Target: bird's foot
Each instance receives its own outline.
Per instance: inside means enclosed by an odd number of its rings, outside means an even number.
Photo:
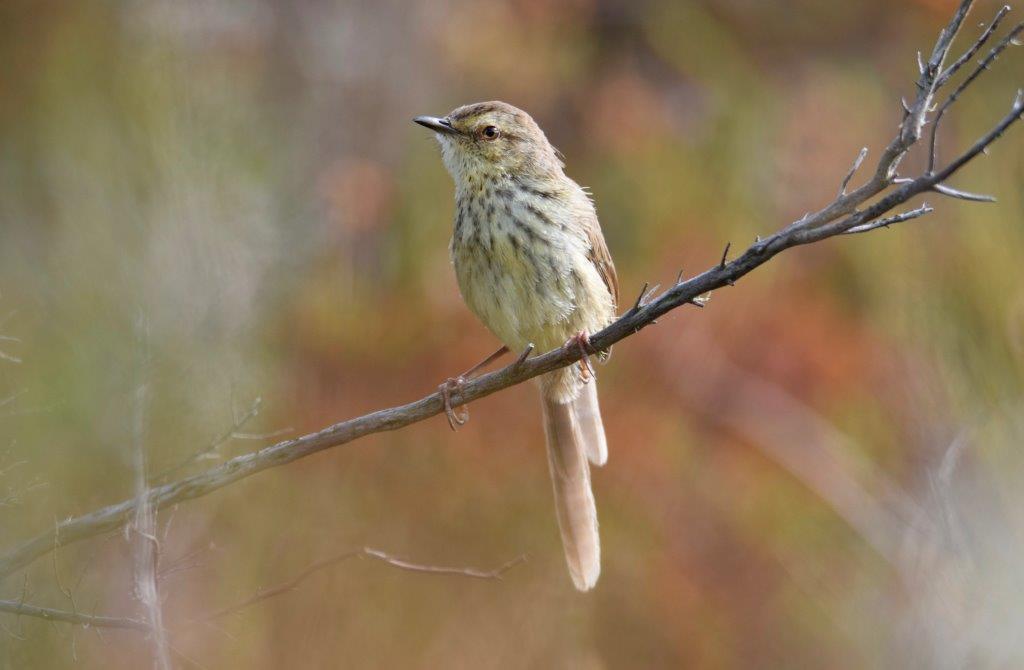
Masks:
[[[462,387],[465,383],[465,379],[462,375],[456,378],[449,378],[438,387],[442,398],[447,419],[451,429],[456,432],[459,426],[465,425],[469,418],[468,408],[463,407],[461,413],[457,412],[453,404],[452,397],[453,391],[461,394]]]
[[[456,431],[458,427],[464,425],[469,419],[468,409],[464,407],[461,413],[456,412],[452,403],[452,395],[453,391],[461,394],[463,385],[478,372],[503,356],[509,351],[507,347],[503,346],[485,359],[459,376],[447,379],[439,388],[444,404],[445,413],[452,431]]]
[[[589,334],[585,331],[581,331],[566,341],[565,347],[576,346],[581,354],[581,358],[579,363],[581,380],[586,383],[596,375],[590,361],[589,357],[592,351]]]

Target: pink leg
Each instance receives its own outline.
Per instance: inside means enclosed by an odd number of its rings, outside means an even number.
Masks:
[[[469,420],[468,410],[464,408],[461,414],[456,412],[452,402],[452,391],[461,391],[461,387],[465,382],[465,378],[461,376],[456,378],[448,378],[445,382],[440,385],[439,390],[442,398],[447,419],[451,429],[456,432],[458,427],[465,424]]]
[[[581,353],[580,368],[581,379],[585,383],[589,382],[595,375],[589,359],[590,351],[592,348],[589,336],[586,331],[580,331],[566,342],[566,346],[576,346]]]
[[[447,379],[439,388],[444,404],[445,413],[451,429],[455,431],[469,420],[468,409],[463,408],[462,413],[457,413],[452,403],[452,392],[461,392],[461,387],[476,372],[486,367],[509,351],[507,347],[503,346],[485,359],[457,377]]]

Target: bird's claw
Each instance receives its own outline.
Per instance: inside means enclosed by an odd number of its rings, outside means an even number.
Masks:
[[[580,365],[580,372],[581,380],[586,383],[596,376],[589,358],[592,348],[589,336],[586,331],[581,331],[566,341],[566,346],[576,346],[581,354]]]
[[[450,426],[453,431],[457,431],[459,426],[464,425],[469,419],[468,409],[464,408],[461,414],[453,407],[452,400],[452,392],[456,391],[461,393],[461,389],[466,380],[461,376],[457,378],[449,378],[438,387],[442,398],[447,419]]]

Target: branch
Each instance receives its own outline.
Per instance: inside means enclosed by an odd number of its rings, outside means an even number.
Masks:
[[[50,621],[69,623],[84,626],[131,629],[148,632],[150,629],[148,623],[130,618],[90,615],[25,604],[19,601],[5,600],[0,600],[0,612],[35,617]]]
[[[857,234],[869,232],[879,228],[888,227],[891,225],[920,217],[932,212],[933,208],[926,204],[920,207],[912,210],[874,221],[874,222],[857,226],[846,230],[844,234]]]
[[[152,509],[148,494],[147,462],[145,450],[146,415],[148,407],[149,387],[147,377],[148,364],[146,349],[148,331],[144,317],[140,314],[135,325],[138,354],[135,373],[137,378],[131,413],[131,448],[135,480],[136,502],[132,523],[127,530],[126,537],[134,534],[133,553],[135,594],[144,610],[153,645],[153,666],[158,670],[172,670],[169,647],[164,624],[157,576],[159,569],[159,541],[156,535],[156,511]],[[58,530],[55,539],[60,537]]]
[[[288,581],[271,588],[261,589],[253,596],[239,603],[207,614],[195,621],[208,621],[224,617],[261,601],[290,591],[297,587],[301,582],[314,573],[356,557],[373,559],[384,563],[392,567],[413,572],[465,577],[488,580],[501,580],[505,572],[526,561],[525,555],[521,555],[492,570],[482,570],[474,568],[438,566],[413,563],[393,556],[383,551],[367,547],[345,552],[313,564]]]
[[[933,191],[991,145],[1024,114],[1024,94],[1019,93],[1006,116],[962,154],[939,170],[930,170],[915,178],[897,178],[897,166],[921,136],[936,92],[949,80],[943,67],[953,41],[973,2],[963,0],[936,42],[928,62],[922,63],[915,101],[904,104],[904,114],[897,133],[883,152],[868,182],[848,193],[841,193],[821,210],[808,214],[767,238],[759,239],[731,262],[725,258],[699,275],[678,282],[649,301],[641,299],[619,319],[590,338],[592,350],[604,350],[655,322],[662,315],[685,304],[704,303],[706,294],[733,283],[787,249],[832,238],[865,226],[882,227],[888,213],[920,194]],[[235,457],[205,472],[151,489],[147,498],[154,511],[187,500],[197,498],[252,475],[376,433],[399,429],[445,412],[443,394],[436,391],[412,403],[382,410],[326,427],[320,431]],[[463,405],[578,361],[582,354],[579,347],[569,345],[532,358],[522,357],[506,367],[463,383],[453,405]],[[119,529],[136,511],[137,500],[127,500],[59,523],[57,531],[63,545]],[[0,556],[0,579],[54,549],[53,533],[44,533]],[[991,35],[987,31],[971,48],[976,50]],[[898,220],[906,220],[907,215],[896,215]],[[848,185],[854,171],[843,181]]]
[[[240,418],[236,418],[230,427],[219,435],[209,444],[198,449],[182,462],[163,471],[156,475],[154,479],[160,481],[166,481],[172,475],[198,461],[213,457],[221,447],[230,440],[236,438],[240,435],[239,431],[251,420],[259,414],[262,403],[262,398],[258,396],[254,400],[248,410]],[[246,434],[240,434],[245,437],[251,437]],[[257,434],[252,437],[259,438]]]

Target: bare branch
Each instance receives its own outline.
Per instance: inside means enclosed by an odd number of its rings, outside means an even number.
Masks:
[[[128,535],[134,535],[133,552],[134,563],[135,593],[144,610],[153,645],[153,666],[158,670],[171,670],[170,652],[166,632],[163,624],[162,605],[158,589],[159,553],[155,516],[156,511],[150,502],[145,449],[145,425],[149,391],[146,376],[146,324],[141,314],[136,323],[136,333],[139,360],[136,364],[136,387],[132,405],[131,428],[131,440],[136,492],[134,516]]]
[[[965,79],[948,97],[938,110],[932,122],[928,163],[928,172],[933,172],[936,160],[937,131],[943,116],[949,107],[953,105],[964,91],[985,71],[989,68],[1003,50],[1010,46],[1024,29],[1024,22],[1018,24],[1001,40],[997,43],[987,55]],[[976,43],[975,51],[990,36],[998,21],[1006,12],[1001,12],[990,27]]]
[[[1002,20],[1011,9],[1009,5],[1004,5],[997,13],[993,20],[987,28],[963,55],[959,58],[937,78],[936,87],[941,87],[965,64],[975,55],[980,48],[984,46],[997,29]]]
[[[649,301],[642,300],[605,329],[590,336],[591,350],[601,351],[641,330],[669,311],[686,304],[703,303],[710,292],[731,284],[787,249],[820,241],[852,231],[861,232],[924,215],[925,207],[895,215],[889,214],[916,196],[939,189],[945,196],[955,191],[943,183],[986,149],[1024,114],[1024,94],[1019,92],[1008,114],[964,152],[942,168],[929,171],[917,177],[896,177],[899,163],[920,138],[938,88],[945,83],[943,66],[953,41],[973,3],[963,0],[948,25],[943,29],[916,82],[917,94],[913,102],[907,104],[897,134],[882,152],[871,178],[863,185],[840,195],[820,210],[808,214],[766,238],[756,240],[744,253],[729,262],[727,245],[720,262],[692,278],[678,282]],[[210,470],[153,488],[145,500],[154,511],[179,502],[197,498],[266,469],[278,467],[326,449],[340,446],[371,434],[399,429],[445,412],[444,393],[435,392],[409,404],[385,409],[326,427],[320,431],[232,458]],[[535,357],[522,357],[504,368],[469,380],[459,386],[455,408],[532,378],[579,361],[584,354],[579,346],[565,346]],[[128,500],[61,522],[57,527],[63,545],[118,529],[137,512],[139,500]],[[44,533],[0,556],[0,578],[22,568],[53,549],[52,534]]]
[[[82,626],[132,629],[142,631],[150,631],[147,623],[130,618],[90,615],[31,605],[18,601],[0,600],[0,612],[34,617],[57,622],[63,622]]]
[[[253,596],[239,603],[217,610],[197,619],[197,621],[209,621],[229,615],[266,599],[291,591],[312,574],[356,557],[373,559],[402,570],[440,575],[457,576],[488,580],[500,580],[506,572],[525,561],[525,556],[521,555],[492,570],[482,570],[474,568],[438,566],[415,563],[395,557],[378,549],[365,547],[342,553],[315,563],[287,581],[271,588],[261,589]]]

